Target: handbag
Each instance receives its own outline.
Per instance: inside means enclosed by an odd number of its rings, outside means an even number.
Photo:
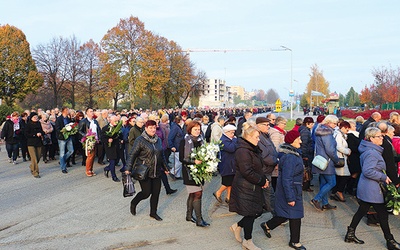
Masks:
[[[124,173],[122,173],[122,177],[123,193],[123,197],[128,197],[132,196],[136,193],[135,190],[134,184],[131,176]]]
[[[335,168],[341,168],[345,166],[345,163],[344,158],[339,158],[339,162],[333,166],[335,166]]]
[[[132,174],[131,174],[134,179],[141,181],[141,180],[145,180],[147,178],[149,170],[149,167],[145,165],[145,164],[144,160],[141,164],[135,164],[134,168],[132,170]]]
[[[49,135],[47,134],[42,137],[42,142],[44,146],[51,144],[51,139]]]
[[[323,171],[327,168],[329,162],[324,157],[320,155],[316,155],[313,160],[312,163],[314,166]]]

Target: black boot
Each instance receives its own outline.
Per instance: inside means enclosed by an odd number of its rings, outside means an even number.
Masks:
[[[133,199],[131,202],[130,210],[131,214],[135,216],[136,214],[136,207],[137,205],[134,201]]]
[[[190,221],[194,223],[197,221],[193,218],[193,203],[194,197],[192,193],[190,193],[187,200],[187,208],[186,217],[186,221]]]
[[[210,225],[210,224],[204,221],[202,217],[201,204],[201,198],[200,200],[196,200],[192,202],[193,206],[196,216],[196,226],[203,227],[211,226]]]
[[[392,250],[399,250],[400,248],[400,244],[396,241],[393,239],[389,240],[387,240],[387,249]]]
[[[357,244],[364,244],[364,241],[363,241],[359,239],[355,236],[355,229],[350,227],[348,227],[347,233],[345,237],[345,242],[349,243],[353,242]]]

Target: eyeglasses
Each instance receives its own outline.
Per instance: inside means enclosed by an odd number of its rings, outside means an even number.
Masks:
[[[371,136],[374,138],[378,137],[379,138],[383,139],[383,135],[378,135],[380,136]]]
[[[261,123],[258,125],[261,125],[269,127],[270,125],[265,123]]]

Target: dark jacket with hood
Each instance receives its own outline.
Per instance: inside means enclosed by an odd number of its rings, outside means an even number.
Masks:
[[[276,189],[275,198],[275,209],[276,215],[282,217],[290,219],[298,219],[304,217],[304,211],[302,193],[303,171],[304,173],[303,161],[301,156],[297,149],[287,143],[281,145],[279,149],[278,148],[280,158],[279,165],[279,172]],[[294,206],[289,206],[288,202],[292,202],[292,201],[296,202]]]
[[[248,141],[240,137],[238,140],[237,150],[235,155],[236,167],[236,172],[232,186],[232,191],[229,204],[229,211],[238,213],[239,215],[246,216],[258,216],[262,214],[264,201],[262,188],[266,182],[266,177],[263,170],[263,161],[261,155],[261,151],[259,147],[252,144]]]
[[[315,173],[324,174],[328,174],[335,175],[336,173],[334,165],[338,163],[339,161],[336,150],[337,144],[335,139],[333,135],[334,130],[325,124],[321,124],[316,128],[315,133],[316,137],[315,142],[315,147],[316,155],[320,155],[329,161],[327,168],[323,171],[314,166],[313,165],[313,169]]]

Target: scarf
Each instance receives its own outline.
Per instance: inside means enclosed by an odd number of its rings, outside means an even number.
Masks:
[[[152,137],[149,136],[146,132],[147,131],[143,131],[142,136],[148,141],[153,144],[155,144],[157,142],[158,138],[158,137],[159,136],[155,135]]]
[[[184,152],[184,159],[189,159],[191,158],[190,155],[192,152],[194,148],[194,141],[197,141],[201,145],[203,141],[203,139],[201,135],[197,137],[195,137],[189,134],[186,134],[184,138],[185,143]]]

